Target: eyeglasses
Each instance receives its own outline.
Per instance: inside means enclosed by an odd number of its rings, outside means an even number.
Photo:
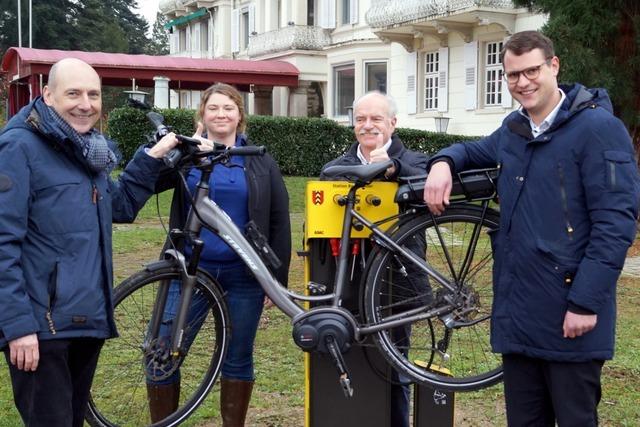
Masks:
[[[519,79],[521,74],[525,76],[529,80],[535,80],[539,76],[542,66],[546,64],[549,65],[552,58],[547,58],[542,64],[519,71],[514,71],[503,74],[503,77],[508,83],[512,84],[517,83]]]

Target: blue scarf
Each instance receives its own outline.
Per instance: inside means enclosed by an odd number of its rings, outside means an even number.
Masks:
[[[48,107],[51,116],[62,131],[80,150],[92,171],[98,173],[104,171],[108,174],[115,168],[118,162],[117,157],[109,147],[107,141],[101,133],[94,129],[84,134],[80,134],[70,125],[52,108]]]

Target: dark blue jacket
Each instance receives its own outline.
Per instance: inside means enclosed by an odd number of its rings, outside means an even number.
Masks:
[[[116,335],[111,299],[112,273],[112,253],[111,222],[133,222],[138,211],[151,194],[161,162],[140,151],[115,183],[105,173],[93,174],[81,154],[49,117],[49,113],[41,98],[37,98],[11,119],[0,135],[0,349],[9,341],[35,332],[43,340],[58,338],[84,337],[107,338]],[[46,318],[51,311],[51,322]]]
[[[499,229],[491,236],[494,247],[494,296],[491,331],[492,350],[501,353],[516,353],[554,361],[581,361],[613,358],[616,306],[616,283],[624,263],[626,254],[636,235],[640,183],[630,137],[621,121],[614,117],[608,96],[602,88],[589,90],[578,84],[562,88],[567,96],[551,128],[536,138],[532,138],[529,120],[517,111],[510,114],[497,131],[480,141],[454,145],[439,152],[437,157],[446,156],[452,160],[456,171],[473,168],[499,165],[501,169],[498,184],[501,217]],[[574,339],[563,338],[563,319],[569,305],[598,314],[594,330]]]

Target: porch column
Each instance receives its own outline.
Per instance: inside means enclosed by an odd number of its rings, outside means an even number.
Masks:
[[[298,88],[292,88],[289,97],[289,116],[296,117],[306,117],[308,114],[308,90],[310,86],[310,81],[298,81]]]
[[[154,106],[158,108],[169,108],[169,83],[170,79],[166,77],[160,76],[156,76],[153,78],[154,82]]]
[[[254,114],[259,115],[273,115],[272,102],[272,96],[273,86],[253,86],[254,104]]]

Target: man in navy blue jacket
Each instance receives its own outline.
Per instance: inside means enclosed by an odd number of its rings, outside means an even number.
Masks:
[[[507,41],[501,54],[505,80],[510,92],[523,107],[508,116],[496,132],[477,142],[454,145],[439,152],[431,161],[424,197],[431,211],[439,215],[447,206],[451,187],[451,173],[470,168],[499,165],[500,228],[492,236],[494,255],[494,299],[491,334],[492,349],[503,354],[504,386],[509,426],[566,426],[597,426],[597,406],[601,396],[601,369],[604,361],[612,358],[614,353],[616,284],[628,249],[636,235],[640,182],[630,137],[622,122],[613,116],[610,101],[604,89],[587,89],[580,85],[559,86],[557,80],[560,64],[549,39],[534,30],[515,34]]]
[[[100,350],[105,339],[116,335],[111,298],[112,274],[111,222],[133,222],[138,211],[153,192],[155,181],[163,164],[159,159],[178,143],[172,133],[146,152],[139,151],[115,183],[109,177],[109,172],[116,166],[117,160],[106,139],[93,128],[101,113],[101,90],[99,76],[91,66],[77,59],[67,58],[53,65],[42,97],[38,97],[11,119],[0,135],[0,305],[0,348],[4,351],[10,370],[15,402],[25,425],[54,427],[82,426],[90,387]]]

